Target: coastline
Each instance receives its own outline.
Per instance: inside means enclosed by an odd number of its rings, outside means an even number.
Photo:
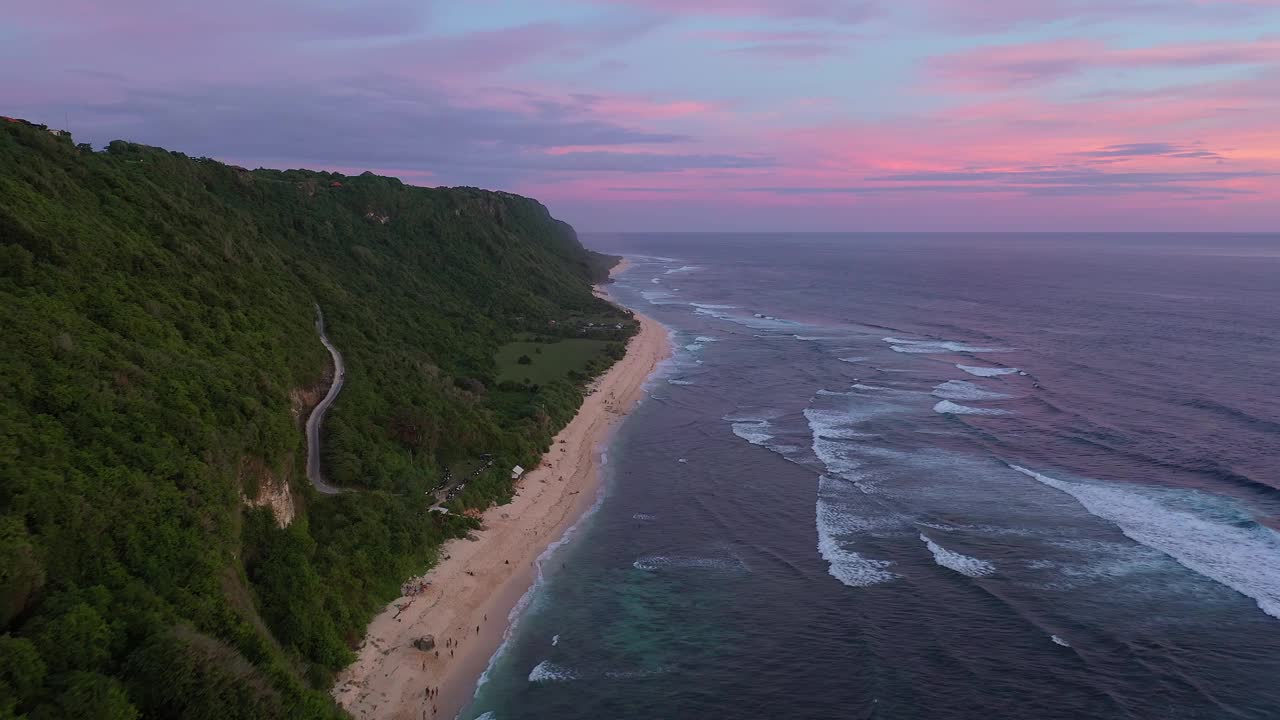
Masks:
[[[450,540],[441,550],[441,560],[424,578],[432,584],[424,593],[395,600],[370,622],[354,663],[339,674],[330,694],[353,718],[407,720],[455,717],[472,699],[478,680],[504,640],[511,613],[536,580],[536,559],[562,536],[595,502],[600,488],[601,448],[621,419],[643,397],[642,386],[671,351],[666,330],[657,322],[636,312],[641,331],[630,341],[625,356],[600,377],[572,420],[553,440],[550,452],[518,482],[512,503],[487,509],[474,539]],[[414,639],[433,634],[437,649],[425,652],[412,647]],[[611,277],[625,271],[629,263],[625,258],[610,272]],[[427,688],[439,688],[435,697],[427,698]],[[597,296],[607,296],[600,285],[595,287]]]

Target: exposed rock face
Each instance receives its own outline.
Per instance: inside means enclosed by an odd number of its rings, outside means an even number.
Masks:
[[[242,495],[243,502],[249,507],[266,507],[270,508],[278,526],[287,527],[293,520],[296,512],[288,479],[290,474],[288,466],[285,471],[278,476],[257,459],[247,458],[242,461],[240,472],[241,488],[247,487],[246,480],[250,478],[256,479],[257,491],[255,496]]]
[[[301,428],[310,412],[325,395],[331,379],[332,370],[327,368],[323,381],[315,386],[304,388],[296,388],[290,391],[291,413],[297,425]]]

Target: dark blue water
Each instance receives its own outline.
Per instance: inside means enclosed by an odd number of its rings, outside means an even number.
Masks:
[[[593,247],[632,255],[634,264],[613,288],[618,299],[671,327],[680,351],[609,449],[607,491],[597,511],[543,564],[544,578],[465,717],[516,718],[1280,718],[1280,420],[1274,383],[1280,378],[1280,238],[1259,236],[1001,236],[628,235],[587,239]]]

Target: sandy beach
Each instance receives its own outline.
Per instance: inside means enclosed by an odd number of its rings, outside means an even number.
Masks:
[[[626,356],[600,378],[574,418],[557,436],[540,466],[524,474],[512,503],[491,508],[483,515],[483,529],[474,534],[475,539],[452,540],[443,548],[440,563],[425,576],[431,587],[417,596],[398,598],[371,622],[354,663],[339,675],[331,694],[355,718],[409,720],[455,717],[472,697],[478,679],[502,641],[510,612],[535,580],[535,559],[564,533],[596,500],[600,475],[600,451],[618,421],[641,399],[643,383],[670,351],[666,330],[653,320],[637,314],[642,329],[630,342]],[[428,653],[414,648],[413,640],[431,634],[438,645]],[[616,274],[627,268],[625,259],[612,273]],[[439,691],[428,697],[428,688]]]

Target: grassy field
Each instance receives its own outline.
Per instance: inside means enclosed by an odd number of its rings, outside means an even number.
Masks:
[[[540,343],[520,341],[507,344],[500,348],[496,357],[500,381],[527,382],[538,384],[564,377],[569,370],[583,371],[591,360],[599,356],[608,345],[610,341],[574,338],[552,343]],[[527,356],[532,360],[531,364],[523,365],[518,362],[520,356]]]

